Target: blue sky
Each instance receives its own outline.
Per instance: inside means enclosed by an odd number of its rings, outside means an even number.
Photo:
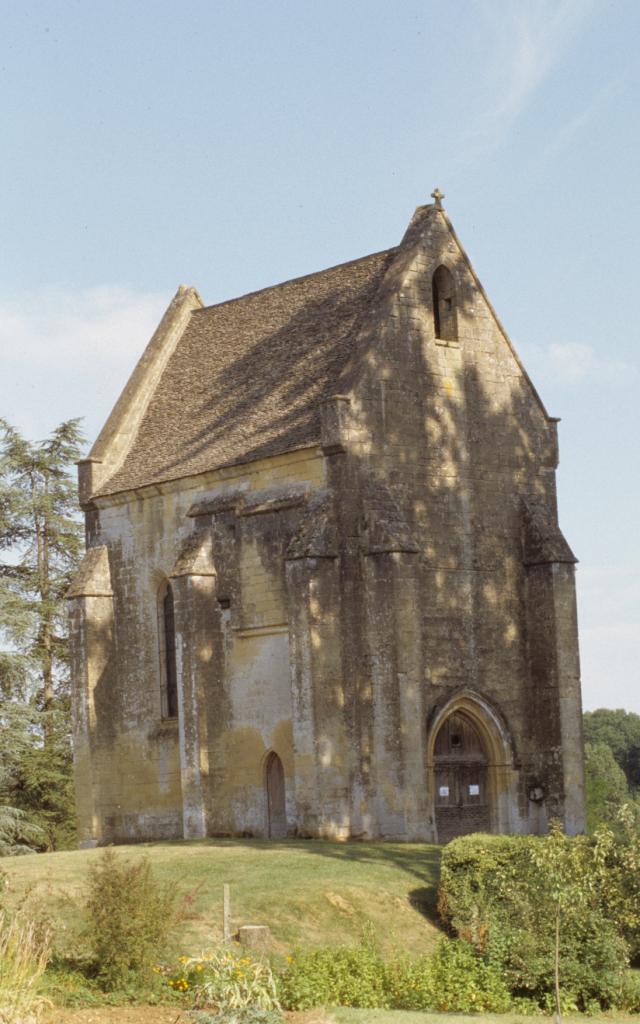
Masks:
[[[3,2],[0,46],[0,110],[3,150],[0,166],[0,411],[32,437],[45,435],[60,419],[82,415],[93,439],[178,283],[194,284],[208,304],[390,246],[399,241],[413,210],[439,184],[447,194],[445,205],[484,285],[552,415],[561,416],[560,521],[579,558],[579,598],[585,707],[621,706],[640,712],[640,491],[637,396],[640,382],[638,295],[640,43],[640,5],[634,0],[472,0],[384,2],[377,0],[236,0],[232,2]]]

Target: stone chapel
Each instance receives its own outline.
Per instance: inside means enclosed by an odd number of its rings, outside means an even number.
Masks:
[[[87,553],[69,593],[72,638],[76,793],[81,845],[174,837],[242,836],[445,841],[467,832],[537,833],[557,816],[570,834],[584,828],[583,750],[573,555],[559,528],[556,502],[557,420],[548,415],[459,242],[436,190],[433,204],[418,207],[399,246],[209,307],[194,288],[180,286],[79,473],[80,501],[86,516]]]

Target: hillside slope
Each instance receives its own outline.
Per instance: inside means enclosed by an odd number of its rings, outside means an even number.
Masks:
[[[118,854],[129,859],[148,856],[159,879],[170,881],[185,902],[187,917],[180,926],[179,942],[184,952],[195,952],[220,940],[222,932],[222,883],[231,884],[232,928],[245,924],[268,924],[273,934],[275,948],[283,952],[296,947],[304,948],[327,943],[356,942],[369,921],[385,953],[399,947],[413,954],[430,949],[438,933],[435,921],[435,903],[440,849],[421,844],[354,843],[346,844],[296,840],[276,842],[232,839],[148,844],[117,847]],[[30,898],[42,903],[59,928],[72,936],[77,924],[88,867],[102,855],[99,849],[31,855],[1,861],[8,876],[8,902],[15,905],[29,891]]]

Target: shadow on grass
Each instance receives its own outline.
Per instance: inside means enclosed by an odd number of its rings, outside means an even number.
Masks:
[[[420,913],[434,925],[441,927],[441,924],[437,910],[437,887],[433,886],[428,888],[419,888],[412,890],[409,894],[409,901],[412,907]]]

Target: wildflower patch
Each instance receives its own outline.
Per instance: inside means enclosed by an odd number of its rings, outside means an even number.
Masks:
[[[178,993],[188,993],[197,1009],[224,1008],[237,1009],[250,1006],[265,1010],[279,1010],[279,1003],[275,978],[269,965],[227,947],[192,957],[181,956],[174,968],[157,968],[165,977],[169,986]]]

